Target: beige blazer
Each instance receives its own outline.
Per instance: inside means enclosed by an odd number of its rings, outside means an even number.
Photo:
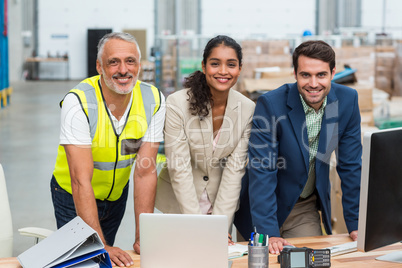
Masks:
[[[255,105],[252,101],[240,93],[231,89],[228,96],[227,105],[217,144],[213,152],[213,136],[212,111],[204,119],[190,114],[187,89],[183,89],[169,96],[166,101],[166,115],[164,132],[165,138],[165,151],[167,159],[166,165],[161,171],[158,177],[158,182],[155,207],[164,213],[201,214],[199,202],[201,195],[205,188],[213,207],[212,214],[228,216],[228,229],[232,223],[234,214],[237,208],[241,186],[241,180],[244,174],[247,161],[247,152],[251,126]]]

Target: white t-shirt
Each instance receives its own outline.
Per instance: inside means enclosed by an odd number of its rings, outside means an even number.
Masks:
[[[73,94],[68,94],[64,99],[61,111],[61,120],[60,143],[62,145],[66,144],[85,145],[92,145],[92,140],[90,134],[90,130],[86,115],[82,109],[77,96]],[[160,108],[152,118],[149,126],[142,140],[145,142],[159,142],[163,141],[163,132],[165,116],[165,98],[163,94],[161,94],[161,103]],[[109,113],[111,116],[112,122],[118,135],[122,132],[132,101],[133,95],[131,92],[131,98],[124,114],[120,120],[118,120],[113,116],[109,109]]]

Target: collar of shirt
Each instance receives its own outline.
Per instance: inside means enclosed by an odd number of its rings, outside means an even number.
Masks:
[[[315,109],[311,107],[306,103],[301,94],[299,94],[303,108],[304,111],[306,115],[311,113],[314,112],[315,114]],[[323,103],[319,109],[316,113],[319,114],[323,114],[323,112],[325,109],[327,102],[327,95],[324,99]]]

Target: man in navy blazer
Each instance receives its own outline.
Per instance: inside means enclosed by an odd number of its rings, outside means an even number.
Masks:
[[[236,217],[236,223],[240,225],[248,220],[242,209],[249,206],[252,222],[258,233],[268,234],[270,238],[270,253],[278,254],[288,242],[283,238],[317,235],[321,234],[319,209],[326,233],[331,234],[331,221],[329,167],[331,153],[335,151],[337,158],[337,171],[341,179],[343,211],[346,225],[352,239],[357,240],[362,148],[361,143],[360,116],[357,90],[331,82],[335,72],[335,53],[329,45],[322,41],[306,41],[296,48],[293,57],[293,61],[296,83],[284,85],[259,97],[255,110],[249,146],[249,160],[247,173],[243,179],[243,186],[241,198],[241,208]],[[247,230],[241,234],[249,236],[251,221]]]

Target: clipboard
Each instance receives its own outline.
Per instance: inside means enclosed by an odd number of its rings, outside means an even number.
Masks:
[[[95,267],[106,268],[113,268],[108,254],[97,232],[88,225],[78,216],[34,246],[30,248],[18,256],[17,258],[22,267],[37,268],[54,268],[71,267],[89,260],[94,261]]]

